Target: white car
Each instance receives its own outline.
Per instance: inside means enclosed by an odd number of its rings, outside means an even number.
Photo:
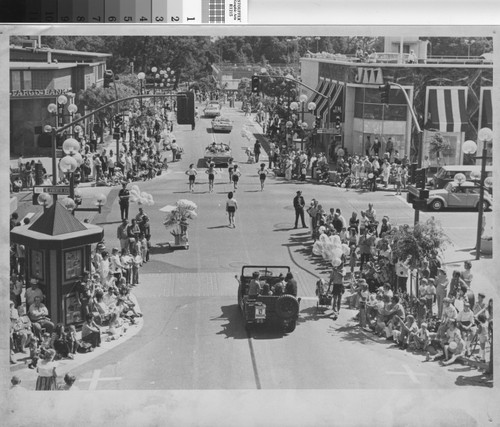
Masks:
[[[426,204],[432,209],[437,211],[446,208],[473,208],[478,209],[479,205],[480,191],[480,187],[473,182],[467,181],[460,183],[453,181],[447,184],[443,189],[429,190],[429,196],[426,200]],[[485,211],[489,210],[493,204],[492,197],[486,189],[484,192],[483,209]]]
[[[218,102],[211,102],[205,107],[204,112],[204,116],[207,117],[213,118],[219,116],[221,113],[221,108]]]
[[[218,116],[212,120],[212,130],[215,132],[225,132],[230,133],[232,130],[233,126],[232,122],[229,118],[221,116]]]

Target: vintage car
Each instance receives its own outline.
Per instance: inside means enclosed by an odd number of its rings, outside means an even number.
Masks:
[[[221,113],[221,108],[219,103],[217,102],[209,102],[206,107],[205,107],[203,112],[205,117],[213,118],[219,116]]]
[[[224,143],[218,143],[214,142],[205,148],[205,153],[204,158],[208,167],[210,163],[214,163],[216,167],[227,167],[229,160],[232,156],[231,149],[229,145]]]
[[[229,118],[221,116],[218,116],[212,120],[212,128],[213,132],[225,132],[230,133],[232,130],[233,126],[232,122]]]
[[[289,266],[261,266],[249,265],[243,266],[240,277],[235,276],[239,283],[238,290],[238,305],[243,317],[247,329],[252,325],[264,323],[273,323],[282,329],[286,333],[294,332],[299,315],[300,299],[288,294],[279,294],[259,295],[253,298],[248,296],[249,285],[253,272],[258,271],[260,275],[259,280],[262,288],[275,289],[276,285],[281,282],[290,270]]]
[[[454,181],[448,183],[444,188],[436,190],[429,190],[429,197],[425,200],[427,206],[436,211],[445,208],[479,208],[480,187],[473,182],[467,181],[460,183]],[[492,197],[488,191],[484,191],[483,209],[486,211],[490,209],[493,203]]]

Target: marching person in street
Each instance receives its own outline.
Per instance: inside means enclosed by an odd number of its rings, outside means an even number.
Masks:
[[[237,209],[237,203],[236,199],[233,198],[233,192],[229,192],[228,195],[228,199],[226,202],[226,212],[228,213],[229,221],[229,227],[231,227],[231,225],[234,229],[235,227],[234,215]]]
[[[194,192],[194,186],[197,173],[197,171],[194,167],[194,164],[190,164],[189,168],[185,173],[189,178],[189,190],[190,192]]]
[[[300,191],[297,191],[296,195],[293,200],[293,204],[295,211],[295,224],[294,228],[297,229],[298,222],[299,218],[300,217],[302,224],[302,228],[307,228],[307,224],[306,226],[304,218],[304,213],[305,201],[302,195],[302,191],[298,190]]]
[[[128,189],[126,188],[127,186],[127,182],[123,181],[125,182],[122,182],[122,190],[121,188],[118,195],[119,199],[119,202],[121,217],[122,220],[126,219],[127,221],[128,219],[129,203],[130,193]]]
[[[238,170],[238,165],[234,165],[234,167],[232,175],[232,179],[234,187],[234,191],[236,191],[239,180],[239,178],[241,175],[241,173],[239,169]]]
[[[260,169],[257,170],[259,176],[261,187],[261,191],[265,190],[264,189],[264,186],[265,180],[269,171],[266,167],[265,163],[261,163],[260,165]]]
[[[231,156],[228,160],[228,170],[229,180],[230,184],[232,182],[232,178],[234,169],[233,159]]]
[[[211,162],[208,169],[204,172],[209,175],[208,176],[209,192],[209,193],[213,193],[214,179],[217,172],[215,168],[215,163]]]

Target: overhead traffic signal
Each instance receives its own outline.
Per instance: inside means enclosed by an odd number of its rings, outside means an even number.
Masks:
[[[380,96],[381,103],[385,104],[389,104],[390,90],[391,86],[390,83],[386,83],[386,84],[379,86]]]
[[[191,124],[193,127],[195,124],[195,116],[194,93],[192,92],[178,92],[176,101],[177,111],[177,124]]]
[[[251,85],[251,92],[254,93],[260,93],[260,77],[258,76],[252,76]]]

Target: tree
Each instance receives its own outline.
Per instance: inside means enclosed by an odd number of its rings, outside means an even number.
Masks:
[[[441,164],[441,160],[442,156],[446,154],[451,147],[450,143],[446,140],[440,132],[435,132],[430,136],[429,141],[429,147],[430,145],[429,152],[430,158],[436,158],[438,166]]]
[[[410,255],[412,256],[410,264],[411,268],[417,268],[422,259],[438,255],[443,252],[446,247],[451,241],[442,229],[441,224],[432,217],[424,223],[419,222],[413,227],[407,224],[394,228],[389,232],[388,237],[391,243],[392,251],[395,257],[404,260]]]

